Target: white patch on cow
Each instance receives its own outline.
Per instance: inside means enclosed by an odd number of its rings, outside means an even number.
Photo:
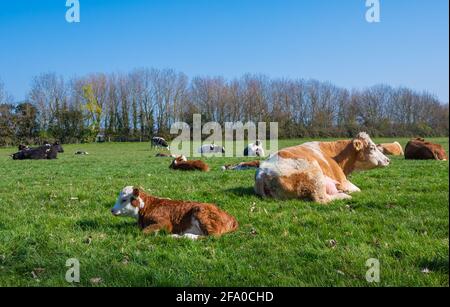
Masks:
[[[139,208],[134,207],[131,203],[133,199],[133,192],[134,188],[130,186],[128,186],[123,189],[119,194],[119,196],[114,206],[111,211],[111,212],[114,216],[127,217],[134,217],[132,218],[138,219],[139,215]]]
[[[299,172],[304,171],[313,167],[320,167],[316,161],[312,162],[302,159],[286,159],[275,156],[270,159],[262,163],[260,167],[260,170],[257,175],[257,179],[261,179],[264,174],[269,176],[280,177],[284,176],[288,177]]]
[[[186,234],[201,236],[205,235],[200,226],[200,222],[198,220],[195,216],[192,216],[191,219],[191,223],[190,227],[183,232],[183,235],[188,235]]]
[[[320,143],[318,142],[311,142],[303,144],[303,146],[312,150],[315,154],[315,158],[317,158],[324,162],[325,164],[329,166],[329,164],[320,148]]]
[[[140,209],[144,209],[145,205],[145,202],[142,200],[143,199],[139,197],[138,199],[139,203],[139,207]]]

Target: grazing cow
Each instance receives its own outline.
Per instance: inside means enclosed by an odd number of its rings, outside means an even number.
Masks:
[[[403,148],[402,147],[400,143],[396,142],[392,143],[388,143],[382,144],[377,145],[378,149],[384,154],[386,155],[397,156],[403,156],[404,154]]]
[[[57,159],[58,153],[63,153],[64,151],[61,145],[57,141],[55,144],[51,145],[48,144],[40,147],[27,150],[23,150],[12,155],[13,160],[38,160],[49,159],[47,160]]]
[[[256,143],[250,144],[244,149],[244,156],[251,156],[264,157],[265,155],[265,153],[262,144],[263,143],[259,140],[257,140]]]
[[[187,161],[186,157],[184,156],[180,156],[173,160],[172,164],[170,166],[171,169],[185,171],[196,171],[209,172],[210,170],[209,166],[204,162],[200,160],[192,161]]]
[[[425,141],[425,139],[421,138],[417,138],[410,141],[407,145],[405,149],[405,158],[408,160],[436,160],[447,161],[447,155],[445,149],[440,145]]]
[[[391,161],[380,152],[367,133],[360,133],[354,140],[331,142],[313,142],[281,150],[266,161],[262,163],[256,174],[255,192],[262,197],[270,197],[278,199],[308,199],[318,203],[328,203],[335,200],[352,198],[348,194],[361,191],[347,179],[348,175],[357,170],[367,170],[379,167],[387,167]]]
[[[170,150],[170,147],[168,143],[164,138],[158,137],[153,137],[151,141],[152,147],[159,147],[164,148]]]
[[[260,167],[260,161],[253,161],[249,162],[243,162],[236,165],[226,165],[222,167],[222,171],[231,170],[241,171],[251,169],[256,169]]]
[[[205,145],[201,146],[198,150],[199,153],[204,154],[212,154],[219,153],[223,154],[225,153],[225,149],[224,147],[213,144],[208,144],[210,145]]]
[[[185,201],[177,201],[166,199],[157,198],[149,195],[139,189],[131,187],[126,187],[121,191],[115,205],[110,212],[115,216],[119,216],[132,217],[138,219],[138,224],[145,234],[151,234],[164,230],[170,233],[175,237],[184,237],[195,240],[203,236],[219,236],[237,230],[238,224],[235,218],[226,212],[220,209],[215,204],[209,204]]]
[[[89,155],[89,153],[85,151],[77,151],[76,150],[75,155]]]

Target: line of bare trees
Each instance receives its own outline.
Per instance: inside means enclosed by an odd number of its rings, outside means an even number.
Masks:
[[[437,98],[426,92],[419,93],[407,88],[393,88],[384,84],[361,90],[350,90],[314,80],[271,79],[261,75],[246,75],[237,79],[227,80],[222,77],[196,77],[190,80],[185,74],[169,69],[138,69],[126,74],[94,74],[66,81],[52,72],[37,76],[32,80],[31,89],[25,102],[15,104],[0,81],[0,145],[9,145],[21,142],[35,143],[44,140],[58,139],[64,142],[92,142],[100,132],[108,139],[122,141],[147,140],[155,135],[171,138],[169,132],[172,124],[179,121],[191,123],[193,114],[202,114],[202,122],[214,121],[222,124],[226,122],[278,122],[280,138],[313,137],[350,137],[362,129],[376,136],[449,136],[449,106],[440,102]]]

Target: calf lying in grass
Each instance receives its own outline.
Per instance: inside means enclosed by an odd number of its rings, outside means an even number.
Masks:
[[[171,169],[185,171],[196,171],[209,172],[210,170],[209,166],[204,162],[200,160],[192,161],[187,161],[186,157],[182,156],[180,156],[174,160],[170,166]]]
[[[249,162],[243,162],[236,165],[226,165],[222,167],[223,172],[224,171],[229,170],[243,171],[241,170],[255,169],[259,168],[260,164],[260,161],[253,161]]]
[[[145,193],[139,189],[131,187],[126,187],[121,191],[118,199],[115,205],[111,211],[114,216],[126,216],[138,219],[138,224],[145,234],[149,234],[164,230],[170,233],[175,237],[184,237],[195,240],[202,236],[219,236],[234,231],[238,228],[238,224],[234,217],[212,204],[199,203],[195,202],[175,201],[167,199],[156,198]]]

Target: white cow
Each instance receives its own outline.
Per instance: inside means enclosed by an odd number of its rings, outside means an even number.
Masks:
[[[244,152],[244,156],[250,156],[265,157],[265,152],[263,148],[262,142],[259,140],[257,140],[256,143],[250,144],[245,148]]]

